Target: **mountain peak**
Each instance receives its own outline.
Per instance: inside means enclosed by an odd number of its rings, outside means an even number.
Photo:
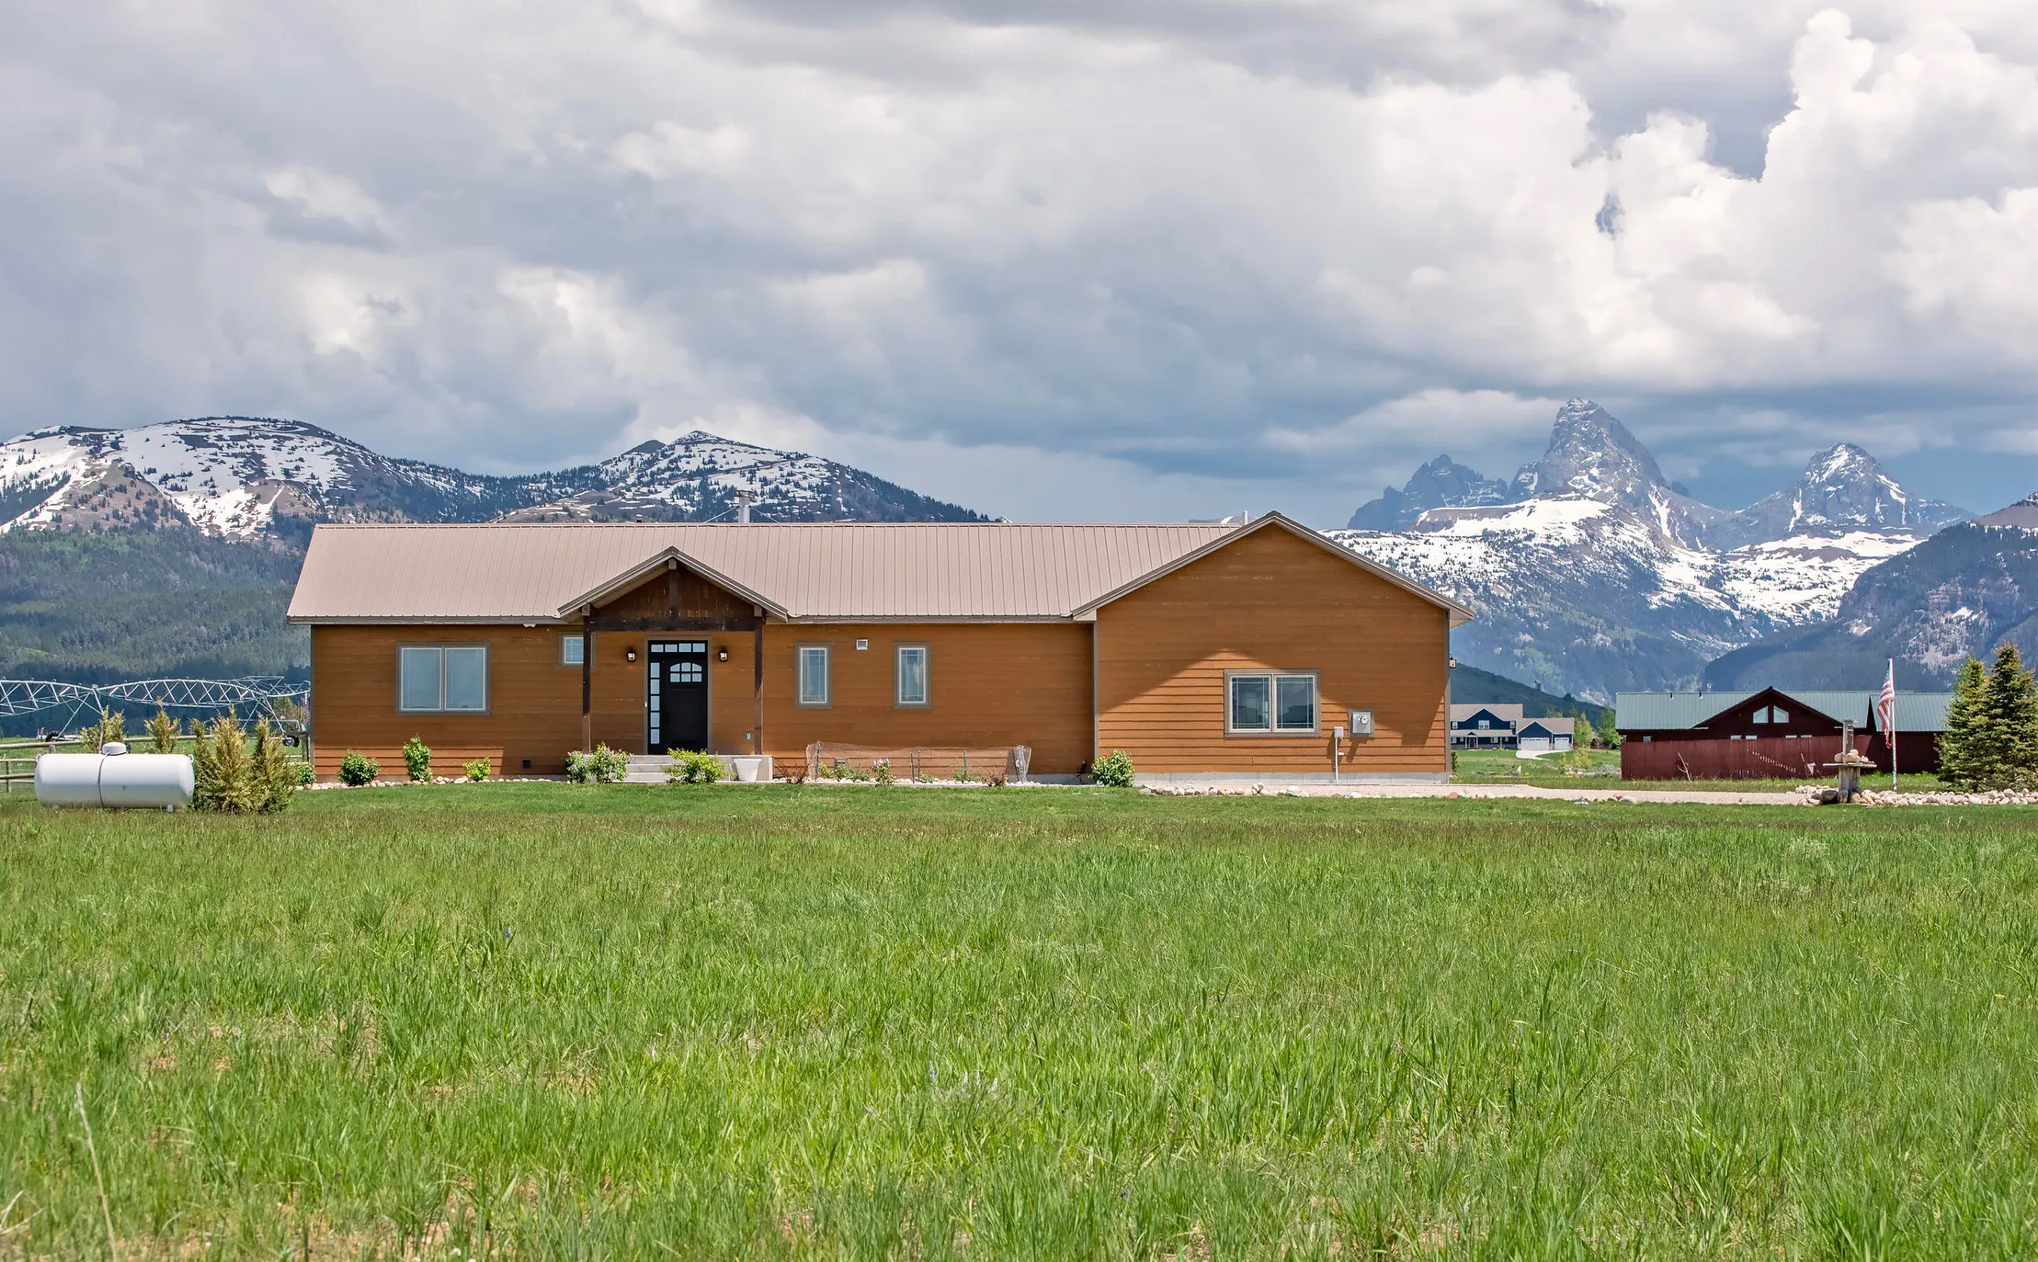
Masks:
[[[1559,409],[1548,448],[1535,469],[1535,492],[1545,495],[1570,491],[1595,499],[1638,505],[1649,498],[1652,490],[1667,484],[1652,454],[1618,419],[1590,399],[1572,399]]]
[[[1346,528],[1394,531],[1413,525],[1423,512],[1433,508],[1498,504],[1506,501],[1508,485],[1498,480],[1484,478],[1475,470],[1454,461],[1445,453],[1416,469],[1403,488],[1384,487],[1382,496],[1359,507]]]

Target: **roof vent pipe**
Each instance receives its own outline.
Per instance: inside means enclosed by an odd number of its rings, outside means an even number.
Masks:
[[[751,519],[751,505],[754,499],[754,493],[747,489],[739,489],[735,494],[737,509],[737,523],[742,524],[749,524]]]

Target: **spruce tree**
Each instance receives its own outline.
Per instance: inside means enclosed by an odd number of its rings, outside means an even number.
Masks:
[[[2007,641],[1998,648],[1983,695],[1987,759],[1980,781],[1987,788],[2006,787],[2021,782],[2038,772],[2038,684],[2024,667],[2016,645]]]
[[[1982,733],[1985,726],[1982,704],[1986,683],[1983,664],[1971,656],[1962,666],[1956,679],[1943,730],[1938,741],[1939,777],[1947,783],[1962,789],[1973,787],[1979,779]]]

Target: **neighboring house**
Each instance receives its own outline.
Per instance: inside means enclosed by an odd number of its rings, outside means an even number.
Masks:
[[[1576,719],[1548,717],[1526,720],[1517,730],[1517,752],[1524,755],[1554,752],[1567,752],[1573,748]]]
[[[1615,703],[1622,744],[1622,774],[1625,779],[1822,778],[1840,749],[1843,722],[1854,723],[1857,749],[1884,771],[1890,770],[1890,735],[1879,730],[1874,713],[1875,691],[1806,690],[1789,693],[1769,687],[1757,692],[1672,693],[1620,693]],[[1935,772],[1938,764],[1938,735],[1943,730],[1951,693],[1898,692],[1895,732],[1897,771]]]
[[[387,760],[415,733],[450,771],[459,758],[490,757],[504,773],[560,774],[568,751],[598,742],[636,754],[695,748],[800,761],[813,741],[893,748],[1029,746],[1035,774],[1074,775],[1114,748],[1126,750],[1143,778],[1200,775],[1328,779],[1336,754],[1347,777],[1443,781],[1447,776],[1448,631],[1471,616],[1464,608],[1276,514],[1233,525],[783,524],[320,525],[313,533],[289,617],[311,628],[314,767],[329,778],[350,747]],[[1334,727],[1362,734],[1333,749]]]
[[[1467,703],[1450,706],[1451,741],[1456,748],[1512,748],[1515,744],[1519,727],[1523,720],[1523,705],[1518,703],[1504,704]]]

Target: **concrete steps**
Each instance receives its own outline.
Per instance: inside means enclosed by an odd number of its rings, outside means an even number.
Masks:
[[[669,771],[675,760],[668,755],[646,755],[630,754],[623,783],[646,784],[664,784],[669,782]],[[718,755],[724,766],[724,781],[736,781],[734,755]],[[768,781],[772,776],[772,761],[767,755],[759,774],[759,780]]]

